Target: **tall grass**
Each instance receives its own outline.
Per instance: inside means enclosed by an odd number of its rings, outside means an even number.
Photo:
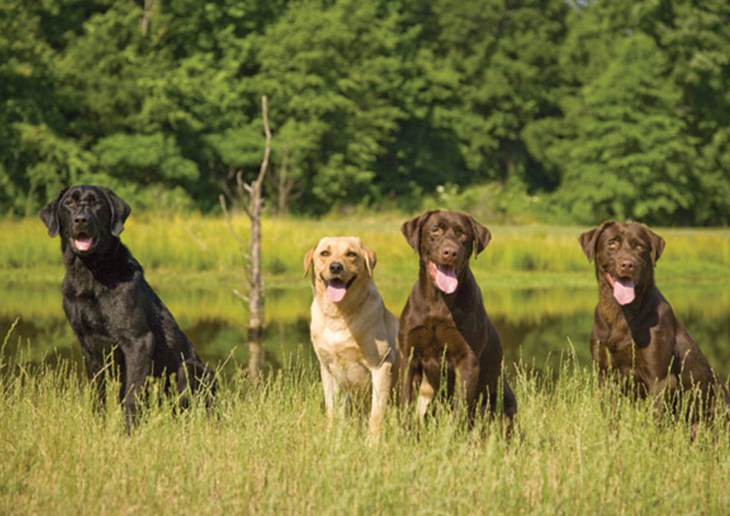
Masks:
[[[308,220],[268,218],[263,223],[263,266],[270,279],[276,284],[294,281],[303,274],[302,263],[304,254],[320,237],[328,235],[357,235],[378,254],[378,273],[393,281],[412,282],[418,265],[414,253],[400,233],[401,217],[385,214],[366,217],[349,217],[338,219]],[[146,269],[164,272],[170,270],[185,270],[191,273],[213,271],[233,278],[244,262],[239,244],[231,235],[226,223],[220,218],[193,215],[173,218],[150,217],[142,215],[128,219],[122,238]],[[554,274],[557,282],[591,282],[591,268],[576,241],[580,233],[588,228],[532,226],[490,226],[493,236],[492,242],[473,264],[476,274],[492,277],[506,276],[512,282],[516,273],[535,272]],[[699,273],[712,280],[725,278],[730,262],[730,229],[656,229],[667,239],[667,247],[659,265],[659,273],[675,274],[684,272],[690,279]],[[60,267],[59,239],[49,239],[40,220],[29,219],[18,221],[0,221],[4,244],[0,249],[0,261],[9,276],[13,271],[33,269],[38,274],[37,279],[48,279],[47,269]],[[248,220],[242,216],[233,220],[234,227],[246,239],[248,232]]]
[[[403,425],[398,409],[390,411],[380,442],[368,442],[364,419],[341,419],[327,432],[317,370],[295,359],[258,389],[235,375],[221,385],[216,415],[209,416],[201,406],[175,416],[166,404],[151,406],[131,435],[124,434],[121,410],[113,403],[104,412],[95,414],[88,385],[61,368],[30,371],[21,364],[0,363],[0,514],[241,514],[245,513],[302,514],[643,514],[726,514],[730,508],[730,493],[725,486],[730,475],[730,439],[727,426],[705,427],[691,444],[687,424],[656,417],[648,404],[633,404],[610,389],[599,389],[593,370],[577,367],[572,358],[566,357],[556,375],[536,376],[522,367],[509,371],[520,406],[516,436],[506,443],[492,422],[482,431],[467,431],[460,418],[443,411],[421,430]]]

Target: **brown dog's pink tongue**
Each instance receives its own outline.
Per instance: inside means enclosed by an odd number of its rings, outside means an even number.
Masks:
[[[436,287],[445,293],[448,294],[454,293],[458,286],[458,281],[454,268],[438,266],[436,268],[434,280]]]
[[[341,301],[344,297],[346,293],[347,289],[345,284],[337,284],[339,285],[328,284],[326,288],[326,294],[329,300],[336,303]]]
[[[614,280],[613,289],[613,296],[620,305],[625,305],[631,303],[635,298],[635,285],[632,279],[619,278]]]

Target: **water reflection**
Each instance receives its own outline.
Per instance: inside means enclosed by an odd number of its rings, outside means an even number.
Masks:
[[[556,367],[561,355],[573,349],[581,363],[590,363],[588,343],[596,297],[595,288],[505,289],[484,292],[487,309],[499,332],[503,343],[507,365],[520,361],[534,368]],[[0,336],[5,337],[16,318],[18,323],[5,343],[4,358],[32,364],[46,363],[55,364],[62,360],[69,360],[81,370],[81,356],[77,342],[63,315],[58,287],[14,290],[17,294],[0,301]],[[205,360],[227,375],[246,364],[246,312],[226,287],[195,291],[158,289],[162,297]],[[725,289],[685,288],[665,291],[675,310],[716,370],[726,379],[730,373],[730,297]],[[308,324],[311,295],[309,287],[274,290],[267,295],[266,316],[269,322],[265,339],[268,367],[274,368],[291,359],[316,361],[309,340]],[[408,284],[380,291],[389,307],[398,316],[408,294]]]

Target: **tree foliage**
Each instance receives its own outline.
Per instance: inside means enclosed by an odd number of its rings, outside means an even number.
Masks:
[[[730,222],[730,5],[724,0],[588,0],[481,0],[474,2],[448,0],[47,0],[37,2],[8,1],[0,4],[0,203],[2,214],[31,214],[64,184],[97,181],[136,195],[142,205],[157,207],[162,196],[184,206],[207,210],[215,208],[218,192],[232,190],[238,173],[248,181],[256,174],[264,146],[257,101],[267,94],[273,137],[268,195],[277,209],[317,215],[345,205],[417,207],[424,195],[489,183],[542,200],[565,220],[592,223],[608,217],[635,218],[658,224],[726,224]]]

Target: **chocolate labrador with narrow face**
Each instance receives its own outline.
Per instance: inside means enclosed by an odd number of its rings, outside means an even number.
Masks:
[[[654,268],[665,248],[665,240],[645,225],[636,222],[622,223],[608,221],[580,236],[580,243],[589,261],[594,261],[599,290],[599,300],[595,310],[594,323],[591,338],[591,350],[593,359],[603,374],[612,370],[640,396],[668,396],[678,388],[680,392],[697,388],[702,395],[705,407],[708,411],[714,399],[718,398],[730,406],[730,396],[689,333],[675,316],[670,305],[656,286],[654,280]]]
[[[124,201],[107,188],[94,186],[74,186],[63,190],[39,213],[51,238],[59,235],[66,272],[62,287],[64,312],[83,350],[88,377],[95,383],[102,399],[105,392],[105,361],[111,356],[120,372],[121,386],[120,396],[128,429],[133,422],[142,388],[148,376],[163,377],[175,374],[179,391],[203,389],[209,396],[214,389],[215,381],[213,375],[204,365],[166,307],[145,280],[142,268],[119,238],[131,209]],[[182,397],[183,405],[188,398]]]
[[[401,230],[408,242],[419,254],[420,268],[418,280],[413,287],[400,319],[399,344],[403,366],[402,397],[404,404],[413,403],[417,392],[417,414],[422,421],[435,395],[441,388],[441,379],[446,378],[445,393],[466,407],[472,423],[479,409],[482,415],[488,409],[492,414],[496,409],[500,388],[503,398],[503,412],[510,426],[517,409],[516,399],[503,374],[502,368],[503,354],[499,337],[484,308],[480,289],[470,269],[469,262],[472,254],[477,255],[485,249],[491,238],[490,231],[465,213],[449,211],[428,211],[402,224]]]

